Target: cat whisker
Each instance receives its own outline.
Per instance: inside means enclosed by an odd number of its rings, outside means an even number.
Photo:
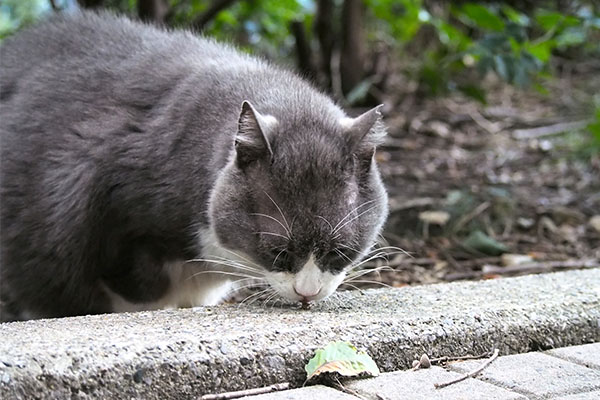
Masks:
[[[269,301],[273,300],[273,299],[277,300],[277,296],[278,294],[276,291],[268,296],[267,297],[264,301],[264,305],[267,306],[268,306]],[[271,308],[273,308],[275,303],[274,302]]]
[[[376,253],[376,254],[369,256],[371,257],[366,258],[355,264],[351,266],[350,270],[354,270],[359,267],[373,260],[381,258],[382,259],[386,259],[386,253]]]
[[[370,273],[380,272],[381,270],[394,271],[394,269],[389,266],[385,265],[370,269],[365,269],[358,271],[352,271],[353,273],[347,276],[344,280],[345,281],[354,279]]]
[[[342,285],[348,286],[360,292],[361,293],[363,293],[363,290],[356,286],[352,284],[345,282],[344,282],[339,286],[344,286]]]
[[[349,211],[336,225],[333,229],[332,232],[333,233],[337,232],[339,225],[343,223],[348,217],[350,217],[353,212],[358,211],[358,209],[375,201],[377,199],[372,199],[372,200],[364,202],[358,206]]]
[[[345,222],[341,225],[336,228],[333,232],[334,233],[338,232],[339,231],[347,225],[352,222],[359,218],[363,215],[373,210],[378,206],[376,205],[373,206],[361,212]]]
[[[376,284],[381,286],[383,287],[392,288],[394,287],[382,282],[371,280],[351,280],[351,282],[355,283],[359,283]],[[343,284],[348,284],[348,282],[344,282]]]
[[[286,238],[289,240],[291,240],[291,233],[289,229],[280,221],[276,218],[266,214],[258,213],[253,213],[249,214],[252,215],[264,217],[272,220],[276,222],[285,230],[286,234]]]
[[[224,248],[221,248],[229,253],[230,253],[248,263],[259,268],[260,269],[262,269],[262,266],[241,255],[240,254],[228,249]],[[223,257],[218,257],[221,258]]]
[[[337,246],[343,247],[352,251],[359,254],[362,252],[351,246],[341,243],[337,243]]]
[[[250,272],[254,272],[262,275],[264,271],[232,260],[219,257],[215,257],[214,259],[206,258],[201,258],[188,260],[184,263],[201,262],[210,263],[227,266]]]
[[[281,209],[271,196],[265,191],[263,189],[263,191],[265,194],[275,206],[279,212],[282,217],[284,222],[287,227],[288,236],[292,237],[291,236],[291,228],[287,221],[284,214]]]
[[[412,254],[403,249],[399,247],[393,246],[385,246],[381,247],[376,247],[370,252],[376,251],[389,250],[393,250],[396,252],[393,254],[397,254],[402,253],[412,258],[414,258]]]
[[[200,275],[207,274],[217,274],[231,276],[246,278],[259,279],[263,279],[265,278],[255,277],[251,275],[233,272],[214,270],[207,270],[203,271],[197,272],[188,277],[186,280],[188,280]]]
[[[334,229],[332,225],[325,217],[318,215],[316,215],[316,218],[318,218],[324,221],[330,228],[330,232],[333,232]]]
[[[343,253],[338,249],[334,249],[334,252],[347,260],[349,260],[347,261],[351,263],[354,261],[351,259]]]
[[[397,254],[405,254],[405,252],[403,251],[380,252],[374,254],[362,260],[358,263],[356,265],[352,266],[352,270],[370,261],[377,259],[383,259],[387,261],[389,256]]]
[[[272,290],[271,288],[266,288],[266,289],[253,293],[252,293],[244,298],[238,305],[238,307],[245,304],[245,303],[251,299],[258,297],[259,298]],[[250,305],[252,303],[250,303],[246,305]]]
[[[283,238],[289,241],[290,240],[287,236],[271,232],[257,231],[258,232],[254,232],[254,234],[261,234],[270,235]]]
[[[275,290],[270,287],[262,291],[260,291],[253,295],[248,296],[247,298],[242,301],[242,303],[248,302],[246,304],[247,306],[251,305],[257,301],[267,296]],[[251,299],[253,300],[249,301],[247,301]]]
[[[283,249],[278,253],[273,262],[272,265],[274,268],[276,261],[277,263],[277,260],[282,253],[286,251],[285,247],[284,249]]]
[[[245,289],[250,289],[255,288],[266,287],[270,286],[265,282],[252,282],[250,283],[238,286],[237,285],[232,289],[227,293],[227,296],[230,296]],[[235,282],[237,284],[240,282],[245,281],[251,281],[254,279],[249,278],[245,278]]]

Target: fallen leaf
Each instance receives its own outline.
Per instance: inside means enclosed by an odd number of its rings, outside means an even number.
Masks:
[[[495,256],[499,255],[508,251],[507,247],[501,243],[490,237],[481,231],[478,230],[473,232],[464,240],[462,244],[465,248],[477,251],[488,255]]]
[[[305,367],[307,374],[307,381],[314,377],[324,373],[337,373],[344,376],[356,376],[363,373],[373,376],[378,376],[380,372],[374,361],[369,355],[364,352],[360,352],[353,346],[349,342],[330,342],[325,348],[317,350],[314,357],[308,363]]]

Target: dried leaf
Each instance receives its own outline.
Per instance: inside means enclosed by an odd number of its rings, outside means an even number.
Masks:
[[[325,348],[317,350],[314,357],[308,363],[305,367],[307,374],[307,381],[314,377],[324,373],[337,373],[344,376],[356,376],[363,373],[373,376],[379,375],[379,369],[371,357],[364,352],[358,352],[356,348],[347,342],[333,342],[328,344]]]

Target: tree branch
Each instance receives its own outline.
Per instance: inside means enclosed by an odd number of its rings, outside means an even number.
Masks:
[[[342,44],[340,69],[342,81],[342,89],[346,95],[363,80],[364,76],[365,44],[365,31],[363,25],[364,3],[360,0],[345,0],[343,4],[342,15]]]
[[[104,0],[77,0],[80,6],[84,7],[85,8],[98,8],[102,6],[103,6]]]
[[[332,32],[334,4],[332,0],[318,0],[314,24],[315,32],[319,45],[320,50],[319,71],[323,79],[323,86],[328,89],[332,89],[332,60],[335,32]]]
[[[148,21],[160,24],[164,23],[166,16],[168,12],[168,4],[163,0],[138,0],[137,4],[138,14],[139,18],[144,21]]]
[[[302,21],[293,21],[290,26],[290,29],[295,39],[297,59],[299,69],[303,75],[313,80],[316,78],[316,74],[312,58],[312,53],[309,42],[306,36],[306,33],[304,29],[304,25]]]
[[[209,22],[221,11],[227,8],[233,4],[237,0],[214,0],[211,4],[206,11],[193,21],[191,25],[193,29],[197,31],[201,31],[205,26]]]

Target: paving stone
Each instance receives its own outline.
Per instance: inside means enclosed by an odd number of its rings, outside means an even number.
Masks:
[[[243,397],[243,399],[252,400],[360,400],[356,397],[345,393],[322,385],[319,385],[290,390],[276,392],[252,396]]]
[[[522,354],[500,357],[480,373],[477,378],[521,393],[530,396],[549,397],[572,394],[600,389],[600,371],[583,366],[541,353],[528,353]],[[476,369],[483,361],[477,360],[450,364],[450,369],[464,373]]]
[[[446,382],[460,376],[462,374],[447,371],[439,367],[412,371],[401,371],[382,374],[378,377],[353,381],[343,385],[369,399],[403,400],[407,399],[416,400],[468,400],[474,399],[485,400],[499,399],[497,400],[527,399],[524,396],[476,379],[470,379],[439,389],[434,388],[434,384]]]
[[[584,345],[567,347],[548,351],[548,354],[562,358],[585,366],[591,368],[600,369],[600,342],[598,343],[593,343]]]
[[[596,400],[600,399],[600,391],[595,391],[591,392],[588,392],[570,395],[553,398],[553,400]]]
[[[93,398],[162,400],[167,398],[196,399],[207,393],[227,392],[288,382],[295,387],[301,386],[305,378],[304,366],[317,349],[332,341],[345,340],[366,351],[384,372],[409,368],[411,361],[425,352],[434,357],[481,353],[495,346],[504,354],[524,353],[539,347],[554,348],[600,341],[600,268],[476,282],[466,282],[391,289],[340,292],[306,310],[300,309],[297,304],[263,305],[227,305],[189,309],[51,319],[0,324],[0,399],[12,399],[89,397]]]

